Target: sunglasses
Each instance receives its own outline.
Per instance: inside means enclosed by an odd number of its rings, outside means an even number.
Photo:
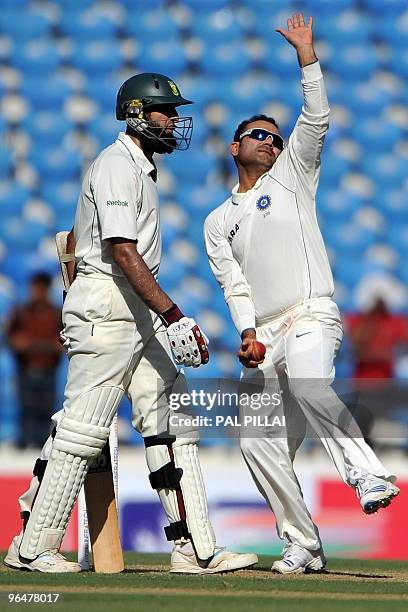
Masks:
[[[284,147],[284,142],[282,137],[278,134],[262,128],[253,128],[244,132],[240,135],[239,140],[242,140],[243,137],[248,136],[253,139],[261,142],[265,141],[268,137],[272,137],[272,141],[274,146],[282,151]]]

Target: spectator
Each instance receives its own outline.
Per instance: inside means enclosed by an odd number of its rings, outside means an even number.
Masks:
[[[47,434],[51,415],[55,408],[56,390],[56,373],[62,351],[58,338],[61,327],[61,311],[51,301],[49,297],[49,290],[51,283],[51,277],[45,273],[38,273],[31,278],[30,285],[30,297],[26,304],[16,308],[11,314],[7,332],[9,344],[15,356],[17,365],[17,390],[20,407],[20,421],[18,445],[21,449],[30,446],[41,446]]]
[[[397,347],[408,343],[408,319],[404,316],[391,314],[383,298],[376,298],[372,306],[366,312],[349,316],[347,321],[349,333],[355,357],[355,370],[354,377],[359,378],[394,378],[395,355]]]

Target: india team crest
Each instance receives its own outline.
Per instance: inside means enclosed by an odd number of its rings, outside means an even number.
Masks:
[[[267,209],[271,206],[271,199],[269,195],[263,195],[258,198],[256,205],[257,209],[261,211],[265,211]]]

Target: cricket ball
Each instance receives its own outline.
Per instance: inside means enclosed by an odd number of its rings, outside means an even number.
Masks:
[[[256,361],[260,361],[264,359],[266,351],[266,348],[264,344],[258,341],[255,341],[252,346],[252,358]]]

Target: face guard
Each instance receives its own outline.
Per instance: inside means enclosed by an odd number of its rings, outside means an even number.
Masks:
[[[193,123],[192,117],[188,116],[184,117],[170,117],[165,126],[156,125],[143,118],[143,113],[140,111],[137,117],[131,117],[128,109],[128,115],[125,122],[134,130],[150,140],[155,140],[163,144],[165,148],[171,150],[187,150],[190,144],[192,135]]]

